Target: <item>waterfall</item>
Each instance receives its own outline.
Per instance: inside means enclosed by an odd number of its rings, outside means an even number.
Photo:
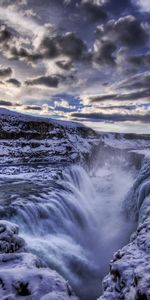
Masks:
[[[149,206],[149,202],[147,198],[149,198],[150,194],[150,157],[148,156],[144,158],[142,166],[138,175],[131,188],[128,192],[126,198],[124,202],[124,210],[129,218],[140,220],[141,215],[145,215],[143,213],[143,207],[145,206]]]
[[[42,258],[47,266],[56,270],[67,279],[79,297],[84,300],[93,300],[97,299],[101,292],[101,280],[108,271],[109,261],[115,251],[126,243],[132,226],[127,222],[122,213],[122,202],[126,193],[130,188],[133,182],[133,174],[124,167],[124,161],[120,161],[114,160],[114,163],[108,161],[99,168],[98,167],[90,173],[86,171],[80,166],[76,166],[66,167],[57,180],[36,182],[36,187],[29,189],[28,197],[24,193],[17,195],[11,205],[13,209],[11,220],[19,224],[21,235],[25,240],[30,250]]]

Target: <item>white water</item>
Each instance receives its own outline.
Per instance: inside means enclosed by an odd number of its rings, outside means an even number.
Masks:
[[[55,182],[49,182],[49,188],[43,191],[41,190],[38,197],[30,195],[30,199],[26,199],[18,203],[16,207],[17,214],[12,219],[20,225],[22,235],[25,239],[29,248],[43,259],[47,265],[56,270],[66,278],[74,289],[77,295],[84,300],[95,300],[101,294],[101,280],[108,271],[109,262],[114,252],[124,245],[128,240],[133,224],[129,224],[125,219],[122,212],[122,202],[126,194],[132,185],[133,181],[133,173],[127,169],[124,160],[115,159],[114,161],[108,161],[100,168],[98,168],[89,175],[82,167],[78,166],[71,167],[65,170],[61,178]]]

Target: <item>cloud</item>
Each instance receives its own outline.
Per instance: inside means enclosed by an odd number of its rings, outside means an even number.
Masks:
[[[42,111],[42,107],[34,105],[28,106],[30,105],[26,106],[25,105],[24,109],[30,111],[30,110],[37,111]]]
[[[27,48],[20,47],[20,46],[19,44],[18,49],[16,45],[11,47],[10,46],[9,53],[11,59],[20,60],[24,59],[25,60],[30,62],[34,62],[42,58],[42,55],[40,53],[36,53],[31,50],[25,49]]]
[[[72,67],[72,61],[71,60],[67,60],[63,59],[65,60],[60,60],[56,61],[56,65],[60,68],[64,70],[70,70]]]
[[[82,56],[83,53],[86,49],[84,42],[72,32],[68,32],[63,34],[56,34],[53,36],[51,36],[51,31],[44,29],[39,32],[31,42],[29,40],[18,35],[17,31],[13,31],[9,28],[5,26],[5,28],[2,27],[0,34],[0,40],[2,43],[0,46],[0,50],[3,55],[9,59],[18,60],[22,60],[33,63],[39,60],[52,59],[60,57],[63,62],[62,57],[67,57],[71,60],[69,64],[68,62],[67,67],[71,66],[71,61],[75,60],[79,60]],[[61,68],[65,68],[66,66],[65,64],[58,63],[57,65]]]
[[[1,67],[0,70],[0,78],[10,77],[11,76],[13,72],[11,68],[9,67]]]
[[[150,10],[150,5],[149,0],[137,0],[137,4],[138,4],[142,11],[147,12],[149,12]]]
[[[18,0],[13,6],[11,1],[9,6],[9,4],[7,4],[1,5],[0,10],[0,19],[2,22],[3,23],[7,22],[7,26],[11,28],[12,28],[21,35],[25,35],[26,33],[26,36],[32,37],[37,33],[43,28],[40,24],[33,19],[28,17],[25,17],[23,8],[19,7],[18,2]]]
[[[6,81],[8,83],[13,85],[14,86],[19,88],[20,86],[21,88],[21,82],[14,78],[10,78],[10,79]]]
[[[92,102],[98,102],[108,100],[114,100],[117,96],[117,94],[103,94],[105,95],[91,96],[90,95],[89,100]]]
[[[145,123],[149,123],[150,121],[150,114],[149,112],[145,114],[130,114],[112,113],[107,114],[103,113],[71,113],[72,117],[81,119],[79,118],[90,120],[99,121],[116,122],[120,122],[133,121],[133,122],[137,121]]]
[[[123,89],[136,89],[134,90],[144,89],[140,92],[143,93],[143,92],[148,93],[147,96],[149,96],[150,86],[150,72],[148,71],[149,72],[144,72],[131,76],[127,79],[126,79],[120,84],[118,86]]]
[[[143,23],[142,23],[133,16],[131,15],[130,15],[123,17],[119,18],[119,20],[115,21],[112,28],[117,35],[119,41],[128,46],[131,47],[143,46],[148,40],[148,33]]]
[[[121,93],[100,95],[91,97],[89,97],[89,100],[93,103],[106,101],[113,100],[127,101],[132,100],[133,102],[133,100],[137,101],[137,100],[145,98],[150,97],[150,88],[148,88],[141,91],[138,91],[130,93],[121,94]]]
[[[136,67],[140,67],[139,68],[143,66],[148,67],[150,66],[150,52],[146,52],[148,53],[134,55],[130,56],[127,58],[129,63]]]
[[[0,106],[13,106],[13,103],[9,101],[1,100],[0,101]]]
[[[149,36],[146,24],[138,20],[135,16],[131,15],[127,15],[116,20],[110,20],[105,24],[107,25],[99,26],[97,28],[96,35],[98,40],[109,40],[120,45],[122,45],[133,48],[141,46],[144,46],[148,41]]]
[[[9,41],[10,40],[12,36],[10,31],[9,30],[6,26],[7,25],[0,25],[0,43],[4,43],[5,41],[5,43]]]
[[[95,47],[96,49],[92,57],[95,62],[99,64],[102,64],[115,65],[115,59],[114,55],[113,55],[116,49],[116,48],[115,44],[110,41],[100,41],[102,42],[96,41]]]
[[[17,102],[13,102],[5,100],[0,100],[0,106],[7,106],[5,107],[9,106],[8,107],[14,106],[15,107],[16,106],[17,107],[21,106],[21,104]]]
[[[82,55],[82,54],[86,47],[85,46],[82,40],[75,35],[75,34],[71,32],[61,35],[57,35],[53,37],[46,36],[42,37],[42,39],[41,41],[37,41],[39,42],[38,49],[43,57],[48,58],[53,58],[57,57],[61,55],[67,56],[72,59],[79,59]]]
[[[130,110],[128,111],[135,110],[138,106],[136,105],[131,104],[129,105],[112,105],[99,107],[100,109],[112,111],[113,110]],[[143,105],[145,104],[139,106],[140,107],[145,106]]]
[[[91,57],[93,61],[100,65],[104,64],[108,64],[108,66],[116,66],[124,71],[128,67],[123,67],[124,63],[124,56],[122,59],[121,51],[122,47],[126,47],[126,52],[127,54],[127,49],[132,50],[132,47],[136,49],[142,47],[147,44],[149,38],[148,29],[146,24],[138,20],[135,16],[131,15],[126,16],[122,17],[115,20],[114,19],[110,20],[102,25],[98,25],[96,31],[96,38],[93,51],[91,51]],[[129,61],[127,56],[128,63]]]
[[[40,54],[35,52],[31,49],[29,48],[28,44],[28,40],[27,40],[19,35],[18,34],[14,29],[9,27],[5,25],[1,25],[0,28],[0,53],[2,53],[6,58],[11,59],[18,60],[35,61],[41,58],[41,56]]]
[[[37,85],[41,86],[40,85],[51,88],[57,88],[59,83],[59,79],[55,76],[42,76],[28,80],[25,81],[26,85],[31,86],[37,86],[35,85],[39,86]]]
[[[74,33],[67,33],[63,36],[62,36],[58,42],[60,49],[60,53],[64,55],[68,56],[74,59],[78,59],[80,58],[82,54],[84,49],[86,48],[83,42],[80,38],[76,37]]]

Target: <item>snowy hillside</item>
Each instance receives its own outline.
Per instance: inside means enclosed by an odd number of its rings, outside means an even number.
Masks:
[[[89,128],[77,123],[54,120],[45,118],[26,115],[4,109],[0,109],[0,165],[9,164],[9,165],[39,163],[57,163],[61,162],[68,163],[83,161],[87,161],[90,157],[91,160],[91,155],[98,146],[104,146],[109,149],[128,150],[140,153],[139,151],[147,151],[150,146],[150,139],[148,135],[142,136],[117,134],[111,133],[97,133]]]
[[[88,159],[93,149],[99,142],[98,136],[93,130],[76,123],[59,121],[31,116],[21,114],[4,109],[0,109],[0,164],[11,164],[40,163],[52,163],[65,162],[65,163]]]

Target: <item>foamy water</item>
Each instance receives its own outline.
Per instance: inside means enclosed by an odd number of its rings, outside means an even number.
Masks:
[[[77,295],[84,300],[95,300],[101,294],[101,280],[108,271],[109,262],[114,252],[125,244],[128,240],[133,227],[124,217],[122,209],[122,203],[126,194],[132,185],[135,173],[128,169],[125,160],[116,158],[109,160],[100,167],[96,168],[89,173],[80,166],[74,166],[66,168],[58,179],[49,181],[47,180],[41,184],[37,183],[34,185],[24,182],[24,191],[19,196],[19,187],[17,190],[16,199],[14,196],[11,206],[13,210],[11,219],[20,225],[20,231],[30,250],[35,253],[44,260],[46,265],[56,270],[66,278],[74,289]]]

